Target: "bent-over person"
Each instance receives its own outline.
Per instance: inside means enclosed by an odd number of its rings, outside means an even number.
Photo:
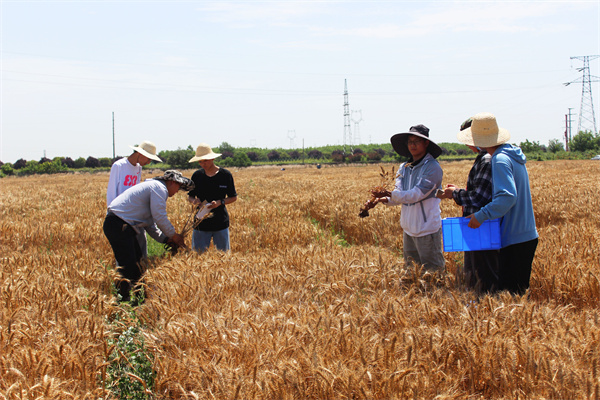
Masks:
[[[178,247],[185,247],[184,238],[176,232],[167,215],[167,200],[180,190],[190,191],[194,188],[193,182],[177,171],[169,170],[162,176],[149,179],[127,190],[112,201],[108,208],[103,227],[104,232],[113,250],[118,265],[117,270],[122,278],[117,283],[118,293],[121,301],[131,301],[131,290],[137,290],[143,271],[141,262],[144,257],[136,236],[141,232],[146,231],[152,238],[161,243],[168,243]]]

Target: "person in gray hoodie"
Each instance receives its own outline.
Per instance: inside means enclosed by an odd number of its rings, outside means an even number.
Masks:
[[[409,131],[396,134],[391,137],[391,143],[395,151],[401,156],[409,157],[409,161],[401,165],[398,171],[394,190],[383,194],[376,202],[391,206],[401,205],[401,218],[400,222],[403,232],[403,253],[406,268],[410,269],[415,264],[422,266],[425,272],[445,272],[445,261],[442,249],[442,237],[440,199],[435,196],[436,191],[441,189],[443,172],[436,158],[441,155],[442,149],[429,138],[429,129],[421,124],[410,127]]]
[[[493,192],[492,201],[470,216],[469,227],[478,229],[485,220],[501,218],[501,241],[499,279],[499,289],[522,295],[529,287],[533,261],[539,237],[536,227],[525,155],[519,147],[505,143],[510,139],[510,133],[505,129],[499,128],[495,116],[490,113],[479,113],[473,117],[471,127],[457,133],[458,140],[465,144],[482,148],[492,156],[492,174]]]

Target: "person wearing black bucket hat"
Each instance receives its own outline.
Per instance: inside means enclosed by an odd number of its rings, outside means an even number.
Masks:
[[[136,236],[140,233],[145,231],[153,238],[160,243],[166,243],[176,247],[185,247],[184,238],[178,234],[168,218],[166,208],[167,199],[175,194],[180,190],[189,191],[194,188],[194,183],[188,178],[183,177],[179,171],[167,170],[164,175],[147,180],[128,189],[114,199],[108,207],[106,216],[104,221],[103,230],[112,248],[118,265],[117,270],[122,278],[116,284],[121,301],[130,301],[131,289],[137,290],[143,273],[142,252]]]
[[[387,196],[377,199],[376,202],[391,206],[402,205],[400,224],[403,230],[403,250],[406,268],[410,268],[414,265],[423,266],[424,270],[430,272],[443,272],[445,268],[445,262],[442,251],[440,199],[435,197],[435,192],[441,188],[443,172],[436,158],[442,153],[442,149],[429,138],[429,129],[423,125],[414,125],[406,132],[396,134],[392,136],[391,141],[394,150],[402,156],[409,157],[409,161],[401,165],[398,171],[395,188]]]

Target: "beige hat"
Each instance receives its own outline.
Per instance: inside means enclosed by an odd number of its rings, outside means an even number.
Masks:
[[[222,155],[219,153],[214,153],[209,145],[205,143],[201,143],[197,148],[195,157],[191,158],[189,161],[190,163],[203,160],[212,160]]]
[[[472,122],[470,127],[459,132],[457,135],[458,140],[463,144],[484,148],[497,146],[510,140],[510,134],[508,130],[499,128],[496,119],[494,115],[485,111],[484,113],[479,113],[472,117]]]
[[[159,156],[156,155],[156,148],[155,144],[149,141],[143,141],[141,144],[135,147],[133,146],[129,146],[129,147],[150,159],[160,162],[162,162],[162,161]]]

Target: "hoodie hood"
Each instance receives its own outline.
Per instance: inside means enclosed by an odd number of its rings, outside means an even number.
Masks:
[[[520,147],[509,144],[503,144],[498,148],[494,154],[498,153],[502,153],[508,156],[517,163],[525,165],[526,161],[526,156],[522,151]]]

